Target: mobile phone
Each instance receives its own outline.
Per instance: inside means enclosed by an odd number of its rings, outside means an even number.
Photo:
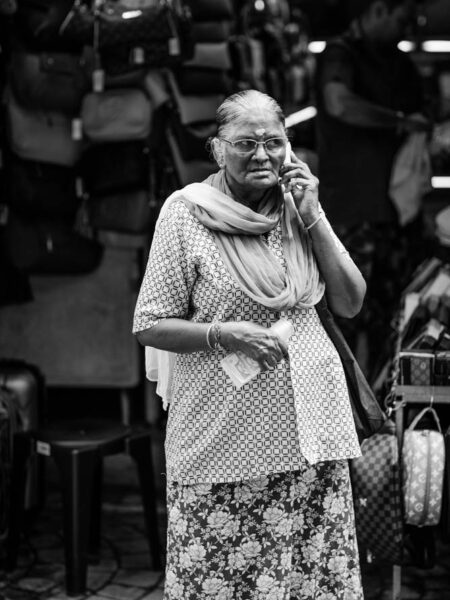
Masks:
[[[286,164],[290,162],[291,160],[291,155],[292,147],[290,142],[288,141],[286,145],[286,153],[284,161],[284,164]]]

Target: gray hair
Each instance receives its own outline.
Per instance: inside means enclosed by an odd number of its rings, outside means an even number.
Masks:
[[[233,94],[226,98],[218,108],[216,112],[216,120],[218,127],[216,137],[210,139],[208,145],[219,167],[223,167],[223,152],[220,148],[221,144],[220,139],[222,137],[226,138],[229,129],[235,123],[243,118],[243,114],[247,112],[251,112],[257,109],[265,109],[272,112],[279,121],[282,126],[285,127],[285,116],[282,109],[276,100],[267,94],[253,89],[248,89]]]
[[[225,136],[229,126],[233,123],[241,119],[244,112],[250,112],[260,108],[266,109],[272,112],[283,126],[285,125],[285,116],[282,109],[276,100],[270,96],[257,90],[250,89],[237,92],[226,98],[218,108],[216,112],[216,119],[218,127],[217,137]]]

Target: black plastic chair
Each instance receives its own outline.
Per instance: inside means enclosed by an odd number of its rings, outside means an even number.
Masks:
[[[137,466],[144,511],[144,517],[152,560],[148,565],[155,570],[161,569],[161,563],[152,456],[152,439],[150,429],[89,420],[58,423],[35,431],[20,433],[15,436],[14,451],[14,465],[12,481],[12,507],[7,550],[7,568],[11,570],[16,567],[20,541],[21,527],[24,511],[23,502],[28,462],[33,452],[53,458],[59,471],[62,489],[63,525],[67,595],[73,596],[85,593],[88,563],[99,557],[101,525],[101,497],[103,462],[105,456],[126,452],[133,458]]]

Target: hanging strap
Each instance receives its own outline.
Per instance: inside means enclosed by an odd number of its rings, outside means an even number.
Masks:
[[[420,412],[414,419],[411,423],[407,429],[409,431],[413,431],[417,426],[420,420],[424,417],[427,412],[430,412],[434,418],[438,430],[441,434],[442,432],[440,423],[439,418],[434,408],[428,406],[423,409]]]

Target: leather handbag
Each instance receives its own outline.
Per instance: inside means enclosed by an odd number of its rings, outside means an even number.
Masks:
[[[191,125],[195,123],[215,121],[216,111],[219,106],[225,98],[225,95],[219,94],[185,95],[181,93],[173,72],[167,72],[167,78],[169,89],[172,95],[174,107],[178,114],[180,122],[184,125]]]
[[[100,262],[103,254],[103,246],[95,240],[80,234],[69,224],[64,220],[54,219],[22,219],[11,211],[5,230],[6,251],[12,262],[17,268],[32,274],[41,274],[58,275],[87,273],[96,269]]]
[[[207,161],[210,153],[207,148],[207,143],[209,138],[215,136],[217,132],[217,126],[215,122],[209,122],[190,125],[182,125],[177,114],[173,113],[169,118],[173,133],[176,137],[182,155],[185,160],[193,160],[198,159]]]
[[[88,194],[95,196],[108,195],[114,195],[121,192],[128,192],[133,190],[149,188],[149,148],[145,143],[138,141],[128,141],[93,145],[84,151],[80,164],[80,173],[83,179],[84,185]]]
[[[6,117],[10,147],[13,153],[25,159],[68,166],[74,166],[80,157],[82,149],[81,141],[72,139],[72,119],[67,115],[61,112],[25,108],[18,103],[12,93],[9,90],[6,94]]]
[[[121,1],[103,0],[97,10],[77,0],[61,26],[59,33],[65,39],[82,47],[86,45],[94,45],[97,50],[102,51],[120,46],[138,46],[145,45],[149,40],[165,42],[169,40],[178,40],[181,34],[187,35],[191,27],[190,22],[190,13],[183,9],[177,10],[173,4],[165,0],[160,0],[146,6],[142,5],[133,9]]]
[[[232,68],[231,58],[229,50],[228,42],[216,42],[212,43],[196,43],[192,59],[187,57],[183,62],[184,66],[215,69],[228,70]]]
[[[180,92],[184,95],[219,94],[229,95],[233,90],[233,86],[232,79],[228,71],[220,69],[211,69],[199,67],[190,67],[182,66],[173,72],[175,76]]]
[[[388,419],[381,430],[362,442],[361,446],[362,456],[350,461],[350,469],[353,493],[356,531],[359,545],[372,555],[374,560],[386,561],[395,564],[401,564],[403,556],[404,529],[403,524],[401,481],[401,473],[398,443],[394,422]]]
[[[12,89],[19,103],[26,108],[46,110],[55,110],[71,115],[77,114],[81,106],[81,102],[84,95],[90,88],[91,83],[88,71],[83,57],[79,54],[56,52],[38,52],[15,51],[11,53],[8,72]]]
[[[359,366],[332,314],[328,309],[325,297],[323,297],[315,307],[322,324],[325,330],[334,344],[341,359],[346,377],[351,405],[357,434],[360,442],[378,432],[386,421],[386,416],[379,404],[371,388]]]
[[[405,522],[410,525],[423,526],[433,526],[440,523],[444,481],[445,449],[444,438],[436,411],[431,407],[426,407],[416,416],[404,433],[402,452],[403,488],[405,515]],[[437,430],[429,429],[416,429],[419,423],[427,413],[431,415],[435,422]]]
[[[120,232],[122,233],[139,234],[148,233],[151,219],[153,214],[150,193],[146,190],[136,190],[132,191],[122,192],[114,195],[97,197],[90,197],[88,201],[88,212],[90,225],[96,229]]]
[[[205,42],[220,42],[227,41],[231,35],[233,22],[229,20],[219,20],[215,21],[206,21],[202,22],[194,21],[192,25],[192,33],[194,44]]]
[[[146,139],[151,131],[152,107],[149,99],[143,91],[136,88],[117,88],[98,92],[92,92],[85,95],[82,102],[80,115],[83,133],[91,142],[99,143]]]
[[[166,134],[173,165],[178,184],[182,187],[190,183],[201,181],[205,179],[217,170],[217,164],[211,160],[202,160],[198,159],[192,160],[186,160],[184,159],[174,133],[168,127]]]
[[[17,157],[10,157],[7,170],[8,178],[8,195],[9,205],[13,211],[26,218],[42,217],[53,218],[51,217],[64,218],[69,222],[73,222],[80,203],[76,193],[76,176],[74,168],[54,164],[24,160]]]
[[[234,20],[234,12],[232,0],[214,0],[214,3],[209,0],[189,0],[189,5],[191,9],[193,20],[201,22],[204,21],[230,20]]]

